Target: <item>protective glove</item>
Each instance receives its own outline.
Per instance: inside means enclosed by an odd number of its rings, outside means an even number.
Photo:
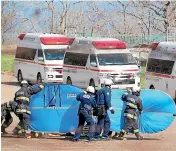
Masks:
[[[42,89],[44,88],[44,85],[42,84],[41,83],[39,87]]]
[[[113,108],[111,106],[109,109],[112,115],[113,114],[115,113],[115,112]]]
[[[84,94],[87,94],[87,91],[83,91]]]

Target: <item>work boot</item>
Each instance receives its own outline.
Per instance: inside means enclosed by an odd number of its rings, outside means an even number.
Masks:
[[[102,135],[101,140],[110,140],[113,139],[107,136],[103,136]]]
[[[136,138],[137,136],[137,140],[142,140],[143,138],[139,133],[138,131],[137,133],[135,133]]]
[[[70,133],[66,133],[65,136],[75,136],[69,132]]]
[[[123,136],[125,135],[125,131],[123,130],[122,130],[119,135],[118,138],[118,139],[122,140],[127,139]]]
[[[116,131],[115,133],[112,137],[112,138],[116,138],[118,135],[118,133]]]
[[[9,134],[5,131],[5,127],[3,126],[1,126],[1,132],[4,136],[4,134]]]
[[[20,129],[16,127],[12,132],[12,135],[18,135],[18,134],[20,130]]]
[[[109,131],[108,136],[111,137],[112,135],[112,131]]]

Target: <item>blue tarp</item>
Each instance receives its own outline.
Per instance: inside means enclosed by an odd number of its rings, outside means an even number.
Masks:
[[[175,103],[171,97],[165,93],[161,91],[157,90],[145,89],[147,90],[142,90],[141,93],[140,97],[142,101],[143,107],[143,111],[141,115],[139,115],[139,120],[138,120],[140,127],[140,132],[145,133],[156,133],[160,131],[164,130],[170,126],[174,119],[173,115],[176,111]],[[113,115],[109,113],[111,121],[111,130],[119,132],[123,127],[124,125],[124,118],[123,113],[125,106],[125,104],[121,99],[122,94],[126,91],[123,90],[112,90],[112,105],[115,109],[115,114]]]
[[[79,103],[76,99],[76,95],[81,92],[82,92],[82,90],[76,87],[68,85],[49,84],[45,84],[45,89],[40,92],[37,94],[32,96],[31,99],[30,103],[31,113],[32,113],[30,119],[31,120],[30,129],[34,131],[45,132],[62,132],[60,133],[70,132],[74,131],[78,124],[78,119],[77,112],[79,104]]]
[[[30,125],[30,129],[33,131],[44,132],[48,132],[48,133],[52,132],[61,133],[71,132],[75,130],[78,124],[78,118],[77,114],[79,103],[76,99],[76,95],[83,91],[75,86],[68,85],[50,84],[45,84],[45,89],[35,95],[31,96],[30,107],[32,113],[30,119],[31,120]],[[140,96],[143,104],[144,110],[139,119],[140,131],[143,133],[156,133],[165,129],[168,128],[174,119],[172,114],[176,112],[175,105],[172,99],[165,93],[160,91],[154,90],[142,90]],[[119,132],[123,128],[124,124],[124,120],[123,111],[125,107],[124,103],[121,99],[122,94],[126,91],[123,90],[113,89],[112,92],[112,105],[115,109],[115,114],[113,115],[109,113],[111,121],[111,130]]]

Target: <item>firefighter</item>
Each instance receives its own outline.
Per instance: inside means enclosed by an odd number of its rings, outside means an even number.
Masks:
[[[139,98],[140,94],[140,87],[133,87],[132,92],[132,94],[128,93],[123,94],[122,99],[126,104],[126,107],[124,111],[125,121],[125,125],[123,129],[121,131],[119,135],[119,139],[123,140],[124,138],[124,136],[128,130],[133,130],[133,132],[137,138],[138,140],[142,140],[144,138],[139,134],[139,130],[137,116],[137,111],[139,110],[140,114],[142,112],[143,108],[141,99]]]
[[[96,106],[95,95],[95,91],[94,87],[90,86],[89,86],[86,93],[84,92],[77,95],[76,99],[79,101],[80,101],[80,105],[78,113],[79,117],[79,122],[78,127],[75,132],[75,134],[73,138],[73,141],[78,141],[83,130],[83,129],[85,122],[89,125],[88,140],[91,141],[93,140],[95,128],[95,121],[93,117],[93,110]]]
[[[108,138],[108,134],[110,130],[110,119],[107,112],[108,108],[110,110],[111,114],[114,114],[115,112],[111,105],[111,87],[112,83],[113,83],[111,79],[106,79],[104,82],[104,87],[97,91],[96,95],[96,99],[98,108],[98,119],[96,129],[95,138],[100,139],[106,139]],[[100,135],[102,131],[103,129],[103,133],[101,137]]]
[[[8,133],[4,130],[8,127],[9,127],[13,120],[12,115],[11,117],[11,112],[13,112],[13,105],[12,107],[13,102],[11,101],[1,104],[1,123],[2,123],[1,128],[1,132],[2,134],[6,134]]]
[[[20,121],[16,127],[14,129],[12,134],[14,135],[18,135],[21,130],[21,135],[27,136],[26,135],[26,130],[28,130],[30,117],[31,111],[30,113],[29,107],[29,103],[31,95],[35,94],[42,90],[44,87],[44,85],[40,84],[39,86],[35,87],[30,87],[27,81],[25,80],[24,79],[21,83],[21,87],[15,94],[14,102],[13,103],[15,107],[14,113],[17,115]]]
[[[127,95],[132,93],[132,89],[131,88],[127,88],[127,92],[124,93]],[[116,131],[113,137],[114,138],[115,138],[119,135]],[[112,135],[112,131],[110,131],[108,135]],[[128,134],[128,133],[129,132],[125,133]]]

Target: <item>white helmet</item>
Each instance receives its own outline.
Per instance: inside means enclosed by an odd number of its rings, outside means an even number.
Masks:
[[[104,81],[104,85],[112,85],[113,83],[114,82],[110,79],[105,79]]]
[[[95,88],[92,86],[88,86],[87,88],[87,92],[94,93],[95,93]]]
[[[132,88],[132,91],[133,93],[140,92],[140,87],[136,86]]]
[[[25,80],[24,80],[20,83],[23,84],[27,84],[29,83]]]

